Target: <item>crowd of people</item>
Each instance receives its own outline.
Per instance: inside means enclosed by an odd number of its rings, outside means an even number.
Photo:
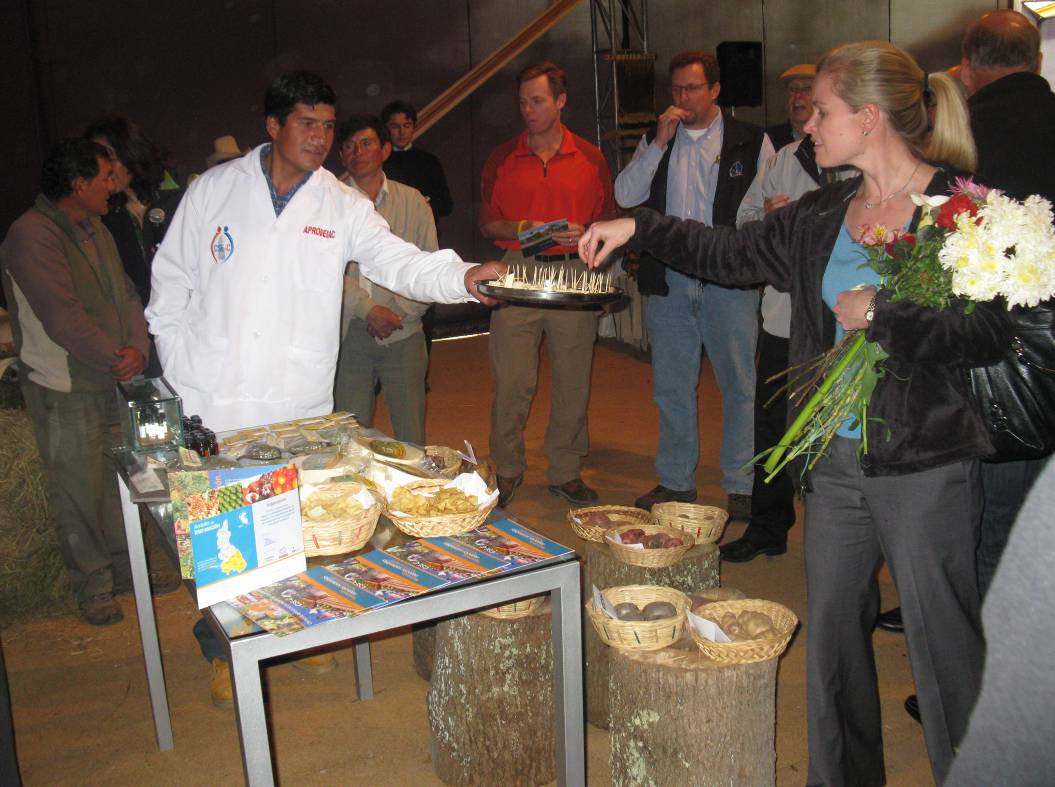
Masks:
[[[910,194],[947,194],[955,177],[966,173],[1019,199],[1035,193],[1055,201],[1054,160],[1039,153],[1055,125],[1055,96],[1041,76],[1037,29],[1016,11],[992,11],[965,32],[959,76],[925,73],[906,52],[882,41],[847,44],[784,72],[787,120],[764,131],[720,111],[721,73],[713,54],[686,50],[669,60],[671,101],[614,181],[602,152],[561,122],[568,95],[565,72],[550,62],[520,71],[515,82],[523,129],[489,156],[481,176],[479,230],[495,244],[498,260],[475,265],[440,247],[436,221],[451,212],[452,201],[440,161],[414,144],[415,109],[403,101],[337,122],[337,95],[323,79],[306,71],[284,74],[267,89],[263,106],[268,143],[241,152],[232,137],[219,138],[208,169],[184,188],[166,169],[159,149],[130,120],[107,116],[50,149],[35,205],[13,224],[0,250],[4,290],[12,313],[26,399],[48,478],[49,504],[83,619],[104,626],[123,617],[115,596],[129,585],[114,466],[104,448],[119,439],[113,382],[163,372],[191,411],[217,432],[347,409],[371,426],[379,385],[398,439],[424,444],[427,354],[422,322],[429,304],[487,300],[475,287],[512,265],[581,271],[607,262],[621,245],[646,305],[654,399],[660,419],[654,485],[635,504],[696,500],[699,435],[697,394],[702,352],[711,360],[722,403],[721,475],[731,517],[749,522],[741,538],[721,546],[723,560],[738,561],[783,554],[795,519],[795,479],[784,473],[769,484],[751,458],[780,439],[790,408],[770,376],[831,348],[843,331],[863,330],[890,355],[871,404],[891,435],[862,455],[860,425],[846,424],[805,480],[805,543],[807,564],[809,784],[883,784],[885,776],[872,632],[880,611],[875,569],[885,559],[896,583],[927,748],[936,781],[948,775],[982,683],[985,648],[980,606],[1021,504],[1045,462],[981,462],[993,450],[984,424],[972,406],[964,369],[997,361],[1012,330],[1005,310],[981,303],[971,316],[893,301],[863,262],[862,234],[877,225],[912,229],[920,216]],[[489,350],[494,387],[490,440],[501,506],[511,505],[527,471],[523,431],[538,382],[538,349],[544,339],[553,368],[550,417],[544,444],[550,493],[578,506],[596,503],[600,495],[582,478],[597,312],[502,305],[492,311]],[[230,706],[232,692],[222,650],[200,623],[195,631],[214,670],[213,701]],[[542,254],[524,254],[523,233],[557,220],[568,222]],[[344,172],[338,177],[321,166],[336,140]]]

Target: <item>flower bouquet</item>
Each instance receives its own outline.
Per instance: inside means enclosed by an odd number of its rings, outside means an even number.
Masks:
[[[889,292],[891,302],[907,301],[933,309],[960,308],[969,315],[977,303],[1003,298],[1009,310],[1016,305],[1031,307],[1055,295],[1055,230],[1051,203],[1035,194],[1020,202],[966,179],[957,178],[951,196],[910,195],[923,212],[915,233],[892,232],[877,224],[862,241],[868,250],[868,265],[881,275],[881,288]],[[762,453],[768,482],[792,460],[806,456],[805,470],[813,467],[840,426],[848,422],[861,427],[863,453],[868,451],[868,425],[879,420],[869,417],[868,406],[873,389],[885,372],[883,362],[888,356],[877,343],[868,341],[864,330],[853,330],[832,351],[787,372],[792,402],[810,397],[778,444]]]

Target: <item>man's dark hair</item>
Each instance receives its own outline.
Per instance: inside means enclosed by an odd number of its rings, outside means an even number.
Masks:
[[[93,140],[99,138],[105,139],[114,152],[117,158],[131,173],[131,186],[139,199],[148,204],[156,198],[156,191],[164,179],[165,170],[163,153],[142,131],[137,124],[123,117],[112,115],[98,119],[85,129],[83,138]]]
[[[387,124],[392,116],[396,114],[405,114],[416,126],[417,120],[417,111],[410,103],[400,100],[396,100],[386,105],[381,111],[381,119],[384,124]]]
[[[79,177],[90,180],[98,176],[100,168],[98,159],[109,160],[109,153],[99,144],[83,138],[68,138],[55,143],[50,149],[43,164],[40,183],[41,192],[50,200],[55,201],[73,193],[73,181]]]
[[[386,126],[376,115],[356,114],[350,116],[340,123],[336,132],[336,141],[339,149],[346,140],[363,129],[372,128],[377,134],[381,144],[391,143],[391,136]]]
[[[267,89],[264,99],[264,107],[265,117],[276,117],[280,125],[284,125],[286,119],[298,103],[310,106],[322,104],[336,107],[337,99],[334,90],[319,75],[305,71],[292,71],[279,76]]]
[[[517,88],[525,82],[543,76],[547,78],[551,94],[554,98],[567,93],[567,82],[564,70],[551,62],[546,61],[529,66],[521,71],[517,76]]]
[[[962,43],[962,56],[975,69],[983,71],[1003,67],[1022,67],[1034,70],[1038,67],[1040,54],[1040,37],[1038,29],[1023,15],[1014,11],[1004,9],[987,13],[967,27]]]
[[[707,52],[690,50],[677,53],[670,61],[668,68],[668,75],[673,76],[674,71],[697,63],[702,66],[707,83],[712,86],[720,82],[720,68],[716,57],[712,54]]]

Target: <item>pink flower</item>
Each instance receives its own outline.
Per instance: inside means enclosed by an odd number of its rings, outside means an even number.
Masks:
[[[952,191],[953,194],[964,194],[977,200],[981,201],[985,200],[989,192],[993,190],[989,187],[982,184],[975,183],[972,177],[956,177]]]

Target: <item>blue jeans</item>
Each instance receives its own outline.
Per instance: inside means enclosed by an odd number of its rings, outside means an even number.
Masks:
[[[667,296],[649,296],[646,313],[653,372],[653,395],[660,414],[660,434],[655,466],[660,484],[675,490],[693,490],[699,455],[698,390],[702,347],[706,349],[721,393],[723,418],[720,460],[723,488],[730,494],[750,494],[752,489],[755,370],[754,356],[757,342],[759,294],[755,289],[742,290],[717,286],[667,269],[666,278],[670,290]]]

